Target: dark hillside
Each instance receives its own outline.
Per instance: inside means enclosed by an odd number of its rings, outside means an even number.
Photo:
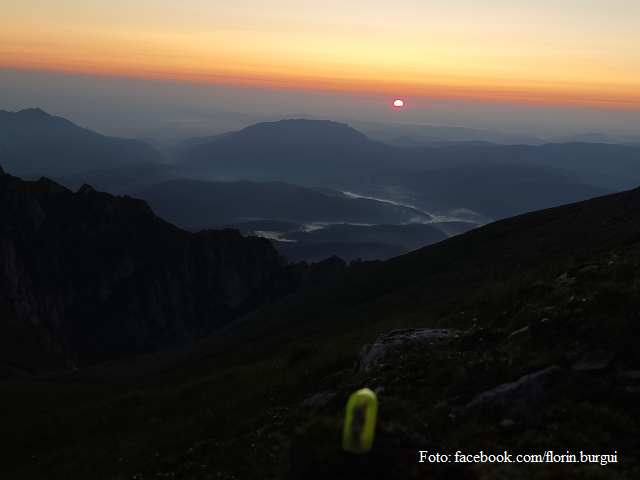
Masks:
[[[45,178],[35,182],[25,182],[0,171],[0,257],[3,267],[0,273],[0,303],[38,331],[48,344],[72,363],[93,363],[132,354],[151,352],[185,343],[205,335],[234,317],[234,310],[257,291],[264,280],[281,269],[279,255],[267,240],[254,237],[244,238],[235,230],[205,231],[194,234],[187,233],[156,217],[144,201],[97,192],[85,184],[76,194]]]
[[[6,427],[1,448],[7,453],[9,478],[36,478],[54,470],[63,478],[146,478],[161,476],[184,478],[338,478],[336,470],[351,479],[403,478],[510,479],[555,478],[638,479],[640,412],[638,400],[640,281],[640,188],[495,222],[411,253],[346,275],[337,281],[302,290],[225,325],[212,336],[190,345],[142,357],[120,360],[47,379],[0,383],[10,394],[0,399],[20,412],[37,412],[41,421],[20,429]],[[418,464],[416,451],[423,449],[441,453],[512,453],[542,454],[546,451],[619,455],[616,464],[459,465],[447,472],[434,465]],[[340,453],[340,432],[347,395],[364,386],[378,390],[380,404],[374,451],[357,460]],[[381,334],[406,328],[456,329],[459,338],[450,343],[436,340],[391,353],[369,371],[354,371],[354,357]],[[68,403],[72,391],[78,400]],[[304,403],[315,394],[327,394]]]
[[[253,328],[257,339],[267,331],[274,333],[283,325],[296,324],[298,336],[301,330],[308,330],[309,335],[317,334],[328,326],[329,319],[339,325],[352,327],[371,324],[389,317],[396,317],[422,311],[433,312],[455,303],[466,294],[487,282],[503,280],[513,275],[546,265],[556,269],[558,265],[584,262],[593,255],[605,253],[634,239],[640,230],[640,188],[631,191],[606,196],[578,203],[530,213],[492,223],[385,262],[373,272],[344,278],[330,291],[322,290],[298,293],[286,302],[279,302],[226,327],[224,331],[232,331],[235,327],[245,341]]]

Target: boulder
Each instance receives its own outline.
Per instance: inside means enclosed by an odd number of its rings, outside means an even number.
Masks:
[[[407,329],[394,330],[388,334],[380,335],[374,344],[368,344],[364,346],[360,354],[356,359],[354,370],[357,372],[362,371],[368,371],[373,368],[379,366],[383,358],[390,352],[413,345],[421,343],[446,343],[459,339],[459,331],[451,329],[440,329],[413,328]]]

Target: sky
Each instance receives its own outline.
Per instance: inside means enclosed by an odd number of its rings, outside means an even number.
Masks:
[[[388,121],[465,126],[546,135],[594,130],[614,134],[640,134],[640,2],[633,0],[451,0],[446,2],[426,0],[244,0],[224,1],[110,0],[4,0],[0,9],[0,108],[14,110],[38,105],[50,113],[88,122],[111,134],[152,134],[158,124],[193,124],[194,129],[225,129],[224,121],[210,119],[228,112],[258,115],[297,113]],[[390,106],[394,99],[402,97],[406,106],[400,111]],[[144,121],[156,126],[144,130]]]

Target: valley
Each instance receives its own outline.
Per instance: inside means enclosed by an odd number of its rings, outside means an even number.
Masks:
[[[344,125],[320,122],[320,132],[291,120],[227,135],[183,142],[182,155],[194,155],[194,162],[145,161],[90,170],[62,171],[51,179],[0,171],[0,334],[0,443],[3,478],[190,479],[415,478],[491,479],[496,478],[635,478],[639,471],[638,353],[640,188],[623,189],[634,182],[640,149],[616,145],[488,146],[484,144],[407,147],[381,146]],[[618,455],[619,461],[609,465],[422,465],[414,459],[419,449],[449,454],[461,451],[540,453],[549,450]],[[355,459],[338,447],[347,396],[365,385],[378,393],[380,413],[373,451]],[[326,175],[328,168],[296,173],[297,143],[273,139],[282,125],[288,138],[307,135],[338,163],[365,144],[338,175]],[[416,338],[387,352],[374,364],[362,368],[365,353],[389,338]],[[251,178],[265,163],[284,157],[282,176]],[[386,155],[402,149],[415,151],[390,172]],[[371,154],[378,159],[368,174],[358,164]],[[604,171],[597,162],[605,153],[613,167]],[[579,152],[584,161],[572,160],[567,151]]]

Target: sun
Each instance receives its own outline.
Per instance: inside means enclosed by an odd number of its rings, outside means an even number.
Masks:
[[[403,100],[399,99],[396,99],[393,103],[394,107],[403,107],[404,105],[404,104]]]

